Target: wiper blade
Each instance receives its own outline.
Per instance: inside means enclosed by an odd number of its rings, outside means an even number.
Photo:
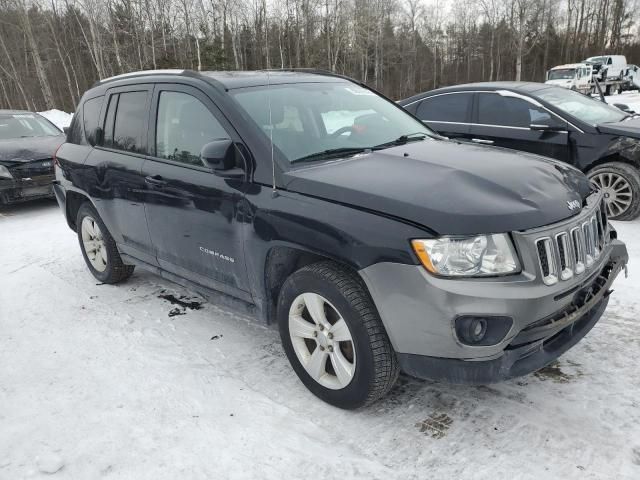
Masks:
[[[371,150],[370,148],[360,147],[343,147],[339,148],[330,149],[308,155],[292,160],[291,163],[295,163],[302,162],[318,160],[335,158],[343,156],[353,155]]]
[[[403,145],[410,142],[423,140],[429,136],[428,133],[420,132],[413,133],[402,135],[394,140],[377,145],[372,148],[374,150],[386,148],[399,145]]]

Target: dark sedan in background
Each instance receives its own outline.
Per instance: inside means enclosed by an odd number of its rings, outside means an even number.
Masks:
[[[64,133],[48,120],[38,114],[26,111],[0,110],[0,204],[11,204],[33,199],[53,197],[52,184],[54,178],[53,157],[56,150],[66,139]]]
[[[546,84],[523,82],[495,82],[470,84],[443,88],[420,94],[397,102],[438,133],[452,139],[531,152],[564,161],[587,173],[593,184],[604,191],[609,215],[611,219],[629,220],[640,216],[640,116],[629,113],[576,92]]]

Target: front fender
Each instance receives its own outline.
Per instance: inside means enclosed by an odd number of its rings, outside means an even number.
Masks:
[[[405,223],[397,219],[334,202],[285,191],[280,191],[274,195],[269,187],[252,188],[246,195],[245,222],[245,257],[252,293],[258,304],[266,295],[264,269],[270,250],[279,246],[292,248],[341,263],[359,271],[375,263],[386,262],[415,265],[419,263],[410,247],[410,239],[431,237],[430,233],[416,226]]]
[[[640,169],[640,139],[623,136],[611,136],[609,141],[605,145],[592,160],[589,164],[585,165],[584,171],[587,171],[601,164],[613,161],[621,161],[633,165]]]

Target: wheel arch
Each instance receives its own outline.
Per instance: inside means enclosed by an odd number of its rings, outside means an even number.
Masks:
[[[324,261],[330,261],[350,270],[359,277],[357,265],[344,259],[321,253],[299,245],[285,243],[271,246],[267,252],[264,263],[263,296],[265,304],[263,308],[266,322],[270,324],[275,322],[277,301],[282,287],[287,278],[296,271],[308,265]],[[369,291],[363,281],[363,287]]]
[[[92,203],[89,197],[84,194],[78,192],[73,190],[66,191],[65,210],[65,215],[67,222],[68,226],[75,232],[77,229],[76,220],[78,212],[82,204],[86,202]]]
[[[640,150],[638,156],[631,158],[623,155],[619,152],[612,153],[601,157],[592,162],[585,170],[587,174],[594,169],[605,164],[609,163],[618,162],[626,164],[631,166],[640,170]]]

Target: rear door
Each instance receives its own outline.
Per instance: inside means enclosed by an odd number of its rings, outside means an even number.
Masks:
[[[153,265],[157,265],[150,239],[145,216],[143,197],[145,186],[142,170],[147,148],[147,122],[152,86],[145,84],[137,84],[107,90],[95,147],[86,159],[84,171],[80,174],[86,177],[87,193],[91,196],[101,217],[123,253],[128,254]]]
[[[525,151],[565,161],[569,160],[569,139],[567,123],[559,117],[543,108],[516,96],[507,96],[494,92],[477,92],[472,124],[470,130],[471,141],[475,143],[486,144]],[[558,130],[539,130],[537,126],[547,126]]]
[[[471,109],[473,96],[473,92],[454,92],[435,95],[427,98],[419,102],[415,110],[415,115],[428,126],[440,134],[450,138],[463,140],[469,138]]]
[[[145,208],[149,231],[159,264],[163,269],[213,289],[249,299],[242,238],[243,205],[244,189],[247,185],[245,179],[227,179],[217,176],[202,162],[200,154],[203,146],[214,140],[230,138],[238,142],[236,133],[209,97],[196,88],[185,85],[158,84],[154,92],[150,117],[149,156],[143,167],[143,176],[146,183]],[[238,166],[247,169],[239,155]]]

